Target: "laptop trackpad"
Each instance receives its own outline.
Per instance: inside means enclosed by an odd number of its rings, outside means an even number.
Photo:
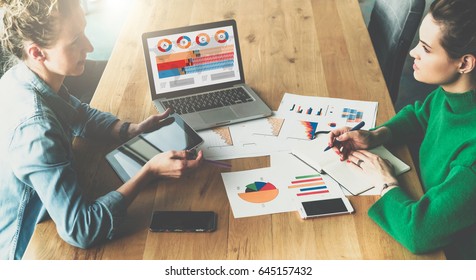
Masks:
[[[236,114],[229,108],[223,108],[215,110],[204,112],[199,113],[199,114],[206,123],[218,123],[222,122],[236,119]]]

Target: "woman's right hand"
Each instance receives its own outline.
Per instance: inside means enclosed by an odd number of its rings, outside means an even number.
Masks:
[[[386,127],[382,127],[374,131],[359,130],[351,131],[351,127],[343,127],[331,131],[329,134],[328,145],[333,146],[333,150],[340,156],[341,160],[346,160],[351,152],[357,150],[366,150],[380,145],[386,142],[387,139],[390,132]]]
[[[190,151],[170,151],[168,152],[160,153],[147,162],[146,166],[151,172],[154,177],[158,177],[179,178],[190,171],[198,167],[202,161],[203,157],[202,151],[199,151],[196,156]]]

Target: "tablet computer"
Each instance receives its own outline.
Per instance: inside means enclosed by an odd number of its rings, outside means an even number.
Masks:
[[[178,114],[174,113],[160,122],[158,127],[155,131],[141,134],[131,139],[122,145],[106,155],[106,159],[123,182],[127,181],[138,172],[143,165],[157,154],[172,150],[193,150],[203,143],[203,140]]]

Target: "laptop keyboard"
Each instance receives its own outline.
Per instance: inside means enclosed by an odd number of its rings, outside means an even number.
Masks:
[[[227,106],[242,103],[250,102],[254,100],[242,87],[236,87],[212,92],[208,92],[203,94],[179,98],[161,102],[165,108],[172,108],[176,113],[180,114],[184,114],[189,113]]]

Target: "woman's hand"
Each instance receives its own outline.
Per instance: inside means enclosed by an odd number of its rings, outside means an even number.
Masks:
[[[156,177],[179,178],[190,171],[198,167],[202,161],[203,157],[202,151],[199,151],[196,156],[193,152],[189,151],[170,151],[168,152],[160,153],[147,162],[145,166],[152,174],[155,178]]]
[[[396,185],[398,182],[395,177],[395,173],[394,168],[389,161],[382,158],[368,151],[364,150],[359,150],[350,152],[348,159],[348,163],[359,169],[366,174],[366,175],[372,182],[376,188],[383,188],[385,184],[389,185]]]
[[[159,125],[159,124],[162,120],[167,118],[172,112],[170,108],[165,111],[165,112],[158,114],[157,114],[150,116],[141,122],[137,124],[131,124],[129,129],[128,134],[131,138],[136,136],[142,133],[146,133],[151,132],[157,129]]]
[[[341,160],[347,159],[349,155],[352,151],[359,150],[364,150],[372,148],[380,145],[386,142],[389,136],[389,130],[385,127],[380,128],[374,131],[359,130],[351,131],[351,127],[343,127],[338,129],[332,130],[329,134],[328,142],[328,146],[333,146],[333,150],[340,155]]]

